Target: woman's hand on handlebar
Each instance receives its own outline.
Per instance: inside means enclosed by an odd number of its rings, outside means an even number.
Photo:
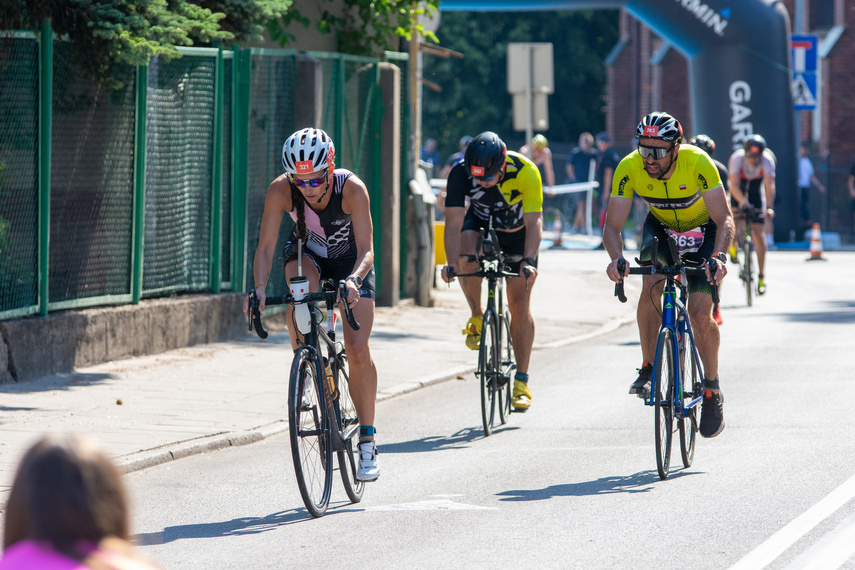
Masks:
[[[265,284],[261,283],[256,286],[255,291],[256,298],[258,299],[259,309],[260,310],[264,309],[266,302],[266,290]],[[244,301],[243,307],[243,311],[245,316],[249,317],[250,294],[249,296],[248,294]]]
[[[360,296],[358,288],[353,280],[349,279],[345,281],[347,291],[346,296],[348,307],[353,308],[359,301]],[[341,303],[342,300],[340,294],[336,300],[337,303]]]

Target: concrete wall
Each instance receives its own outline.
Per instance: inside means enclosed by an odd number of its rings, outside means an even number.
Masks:
[[[247,334],[246,320],[241,309],[244,296],[235,292],[215,295],[196,295],[166,299],[144,300],[140,304],[62,312],[42,317],[33,317],[0,322],[0,383],[31,381],[47,375],[70,372],[77,368],[129,357],[158,353],[182,347],[240,338]]]

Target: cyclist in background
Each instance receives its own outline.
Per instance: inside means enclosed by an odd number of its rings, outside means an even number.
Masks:
[[[501,250],[507,255],[522,255],[522,261],[509,264],[510,271],[521,275],[507,280],[508,307],[511,315],[511,336],[517,363],[511,406],[517,411],[527,411],[531,404],[531,394],[528,384],[528,371],[535,330],[534,321],[530,311],[530,297],[537,275],[537,258],[542,235],[542,209],[543,193],[540,174],[534,163],[519,153],[507,150],[505,143],[493,132],[487,131],[477,136],[467,147],[463,162],[453,167],[448,179],[446,205],[446,222],[444,242],[448,266],[442,272],[442,279],[449,284],[457,273],[470,273],[478,270],[476,255],[480,246],[478,241],[480,229],[487,228],[491,217],[498,237]],[[464,330],[467,347],[475,351],[479,348],[483,311],[481,303],[481,278],[461,277],[460,282],[472,314]],[[467,211],[464,206],[467,196],[471,202]]]
[[[538,168],[542,168],[542,180],[545,181],[544,191],[546,195],[553,196],[552,187],[555,186],[555,176],[552,161],[552,153],[548,146],[548,140],[543,134],[537,134],[532,137],[531,144],[531,160]],[[520,148],[519,153],[527,157],[529,150],[529,145],[524,145]]]
[[[736,151],[730,157],[728,167],[730,179],[731,201],[737,226],[736,235],[740,237],[744,233],[745,215],[742,209],[751,207],[759,210],[759,218],[750,225],[758,263],[758,273],[757,294],[762,295],[766,292],[765,273],[765,260],[767,245],[764,229],[765,221],[774,217],[773,205],[775,200],[775,163],[774,156],[768,148],[765,140],[761,135],[753,134],[744,141],[743,148]],[[731,246],[732,256],[738,244],[734,241]]]
[[[707,135],[703,134],[699,134],[691,138],[689,143],[700,148],[706,152],[712,160],[718,171],[723,184],[727,200],[730,201],[729,178],[727,167],[722,163],[714,158],[715,148],[715,143],[713,139]],[[723,320],[720,313],[720,309],[718,304],[714,304],[713,309],[713,318],[718,325],[722,324]],[[735,257],[731,257],[731,261],[735,261]]]
[[[643,230],[640,260],[651,261],[653,238],[659,238],[658,259],[666,264],[673,264],[667,242],[669,234],[675,236],[681,253],[696,261],[708,260],[725,250],[733,237],[734,227],[732,217],[717,170],[706,153],[691,145],[682,146],[682,128],[676,119],[664,112],[654,112],[645,116],[636,128],[637,149],[621,160],[614,174],[603,236],[604,245],[611,258],[606,274],[617,283],[630,273],[628,265],[622,276],[617,269],[618,260],[624,256],[621,231],[631,211],[634,193],[644,199],[650,208]],[[689,277],[689,316],[706,377],[703,381],[705,390],[699,431],[703,437],[715,437],[724,429],[723,402],[718,375],[719,330],[712,318],[711,284],[719,285],[727,272],[725,262],[720,262],[714,275],[710,275],[707,263],[707,278]],[[629,392],[644,397],[651,381],[661,310],[661,300],[665,279],[655,275],[645,275],[637,313],[643,361],[638,377]]]
[[[281,222],[286,211],[296,223],[284,248],[285,274],[289,281],[298,274],[297,241],[302,241],[302,270],[313,291],[317,291],[321,282],[328,279],[347,282],[347,298],[341,301],[348,303],[361,327],[358,331],[343,326],[344,339],[350,370],[350,391],[360,422],[358,480],[373,481],[379,477],[374,425],[377,384],[377,372],[369,350],[369,337],[373,325],[375,304],[373,233],[368,191],[364,183],[348,169],[335,169],[335,149],[332,139],[321,129],[306,128],[293,133],[283,145],[282,160],[285,172],[271,183],[267,192],[253,268],[256,295],[263,310],[266,299],[266,284],[270,275]],[[286,319],[293,350],[297,348],[297,333],[289,306]],[[249,298],[244,302],[244,313],[249,313]]]

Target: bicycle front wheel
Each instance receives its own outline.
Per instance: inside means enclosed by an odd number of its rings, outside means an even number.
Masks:
[[[511,410],[513,386],[513,376],[516,366],[510,332],[510,314],[505,308],[500,329],[502,337],[499,341],[500,353],[500,361],[501,375],[499,379],[498,402],[501,424],[507,423]]]
[[[329,504],[332,484],[332,448],[330,439],[329,420],[323,390],[319,382],[320,376],[315,357],[310,350],[304,349],[297,352],[294,357],[289,386],[289,426],[292,455],[299,490],[307,510],[314,517],[320,517],[324,515]]]
[[[482,420],[485,436],[491,435],[493,428],[499,424],[499,418],[497,414],[498,385],[501,374],[499,362],[497,335],[498,325],[495,312],[489,309],[483,316],[479,354],[479,377],[480,383]]]
[[[358,459],[358,438],[359,422],[354,404],[351,398],[349,388],[349,370],[346,353],[342,352],[336,359],[337,365],[336,394],[335,405],[337,426],[343,443],[344,449],[338,451],[337,456],[340,474],[345,491],[351,502],[356,503],[361,501],[366,483],[356,478]]]
[[[745,239],[743,247],[743,280],[745,287],[747,299],[747,306],[753,306],[753,275],[751,247],[751,240]]]
[[[677,362],[673,332],[669,329],[665,329],[660,332],[658,339],[655,365],[656,373],[653,379],[654,385],[652,386],[655,412],[655,437],[657,468],[661,480],[667,479],[669,471],[671,447],[673,430],[673,400]]]
[[[685,468],[691,467],[693,460],[698,430],[700,411],[700,402],[688,410],[684,409],[692,400],[702,395],[702,383],[699,377],[697,363],[693,355],[692,344],[688,341],[688,332],[684,332],[680,341],[680,347],[682,358],[681,372],[683,380],[681,387],[681,407],[686,415],[678,420],[682,461]]]

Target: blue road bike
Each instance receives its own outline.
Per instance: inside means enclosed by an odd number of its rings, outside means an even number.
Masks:
[[[688,315],[688,293],[687,276],[692,275],[705,275],[704,262],[695,263],[680,256],[673,238],[669,238],[671,259],[678,260],[673,265],[663,266],[657,260],[658,240],[654,239],[651,259],[656,261],[642,262],[635,258],[640,267],[630,267],[629,274],[650,275],[660,275],[666,280],[662,296],[661,324],[658,336],[650,390],[644,398],[645,404],[655,408],[655,438],[657,469],[661,480],[667,479],[670,467],[672,438],[675,431],[679,434],[681,454],[684,467],[690,467],[693,461],[700,417],[700,407],[703,397],[703,368],[695,342],[692,328]],[[626,302],[622,280],[615,287],[615,294],[622,302]],[[626,259],[619,258],[617,268],[622,275],[626,267]],[[712,296],[714,303],[718,303],[718,286],[713,286]],[[717,260],[710,260],[710,271],[714,274],[717,267]]]

